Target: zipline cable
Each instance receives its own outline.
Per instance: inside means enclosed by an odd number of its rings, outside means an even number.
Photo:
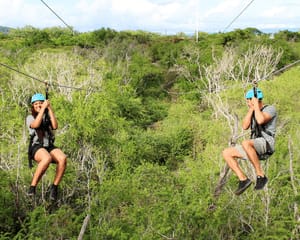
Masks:
[[[262,79],[255,80],[251,82],[248,82],[247,85],[252,84],[254,86],[256,85],[257,87],[257,83],[270,77],[284,71],[285,70],[291,67],[300,63],[300,59],[296,61],[281,68],[272,72],[264,77],[260,78]],[[172,92],[164,90],[169,94],[182,95],[198,93],[205,93],[208,91],[204,90],[200,90],[202,91],[196,90],[185,92]],[[236,87],[236,85],[232,85],[232,87],[228,87],[225,89],[231,89]],[[244,87],[244,84],[243,85]]]
[[[285,66],[282,68],[273,72],[272,72],[264,77],[258,80],[253,80],[252,84],[253,86],[254,97],[257,97],[257,93],[258,81],[261,81],[269,77],[270,76],[275,75],[280,72],[284,71],[284,70],[289,68],[295,65],[300,62],[300,60],[298,60],[294,62],[286,66]]]
[[[258,83],[260,81],[264,80],[273,75],[275,75],[299,63],[300,63],[300,59],[296,61],[283,67],[278,70],[274,71],[262,78],[258,80],[252,82],[253,85]],[[0,65],[11,70],[30,78],[39,82],[47,85],[48,83],[48,82],[41,80],[35,77],[20,71],[6,64],[0,62]],[[51,84],[51,85],[64,88],[68,88],[78,90],[82,90],[86,91],[86,89],[77,87],[68,86],[56,84]],[[181,95],[195,93],[200,92],[199,91],[195,91],[191,91],[182,93],[175,93]],[[169,94],[175,94],[174,92],[165,91]]]
[[[41,80],[35,77],[20,71],[10,66],[0,62],[0,65],[9,69],[25,76],[41,83],[46,84],[46,86],[50,85],[63,88],[66,88],[78,90],[82,90],[86,91],[86,89],[77,87],[63,85],[55,84],[50,84],[46,81]]]
[[[55,13],[55,17],[56,15],[64,24],[66,26],[73,32],[71,33],[75,33],[73,31],[73,28],[64,21],[55,11],[51,8],[50,7],[47,3],[42,0],[41,1],[54,15]]]
[[[19,73],[27,77],[32,78],[32,79],[45,84],[46,82],[41,80],[37,78],[22,72],[10,66],[3,63],[0,63],[0,65],[5,67],[11,70]]]
[[[255,0],[251,0],[250,3],[248,3],[246,7],[231,21],[224,29],[223,32],[224,32],[238,19],[243,13],[254,1]]]
[[[300,59],[296,61],[281,68],[281,69],[274,71],[262,78],[258,80],[257,81],[257,82],[260,81],[264,80],[273,75],[275,75],[281,72],[282,72],[287,69],[299,63],[300,63]]]

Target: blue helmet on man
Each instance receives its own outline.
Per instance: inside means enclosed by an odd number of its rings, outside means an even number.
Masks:
[[[254,89],[250,89],[246,94],[246,98],[245,96],[246,99],[251,99],[253,98],[255,94],[254,93]],[[261,90],[262,89],[256,88],[256,90],[257,98],[260,100],[264,99],[263,98],[263,94]]]
[[[44,95],[40,93],[37,93],[33,95],[31,99],[31,104],[32,104],[37,101],[45,101],[46,99]]]

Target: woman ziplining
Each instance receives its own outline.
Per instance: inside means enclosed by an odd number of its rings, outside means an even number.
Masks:
[[[58,123],[48,97],[48,88],[49,84],[47,82],[23,72],[8,65],[0,62],[0,66],[2,66],[25,76],[45,85],[46,83],[46,96],[40,93],[37,93],[32,96],[30,100],[31,108],[31,114],[26,117],[26,124],[29,131],[30,139],[28,149],[28,159],[30,168],[33,168],[32,159],[37,163],[37,167],[33,176],[28,192],[28,196],[35,196],[36,192],[36,188],[39,182],[51,163],[57,164],[55,177],[53,183],[50,188],[50,200],[54,201],[57,200],[58,194],[58,186],[62,179],[66,168],[67,158],[63,151],[54,145],[54,136],[52,131],[58,128]],[[51,85],[56,87],[67,88],[77,90],[82,90],[87,91],[87,89],[77,87],[61,85],[52,83]]]
[[[28,152],[29,164],[32,168],[32,159],[37,163],[37,167],[34,174],[29,188],[28,195],[35,196],[36,192],[36,188],[43,175],[46,171],[51,163],[56,163],[56,172],[55,177],[53,183],[50,188],[50,200],[56,201],[58,196],[58,186],[61,181],[64,174],[66,168],[67,158],[63,151],[54,145],[54,141],[55,139],[52,131],[57,129],[58,123],[51,105],[49,100],[47,96],[47,90],[46,93],[46,98],[43,94],[39,93],[34,94],[31,98],[31,114],[27,116],[26,120],[26,124],[28,128],[30,136],[30,142],[28,148]]]

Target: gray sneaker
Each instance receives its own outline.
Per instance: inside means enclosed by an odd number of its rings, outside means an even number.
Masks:
[[[235,192],[236,195],[240,195],[241,194],[252,184],[251,180],[247,178],[246,180],[240,181],[239,180],[239,185],[237,190]]]

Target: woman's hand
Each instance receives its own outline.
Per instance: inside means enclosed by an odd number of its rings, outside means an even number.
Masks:
[[[48,108],[49,106],[50,108],[50,104],[49,100],[45,100],[42,104],[42,109],[44,109],[44,110]]]

